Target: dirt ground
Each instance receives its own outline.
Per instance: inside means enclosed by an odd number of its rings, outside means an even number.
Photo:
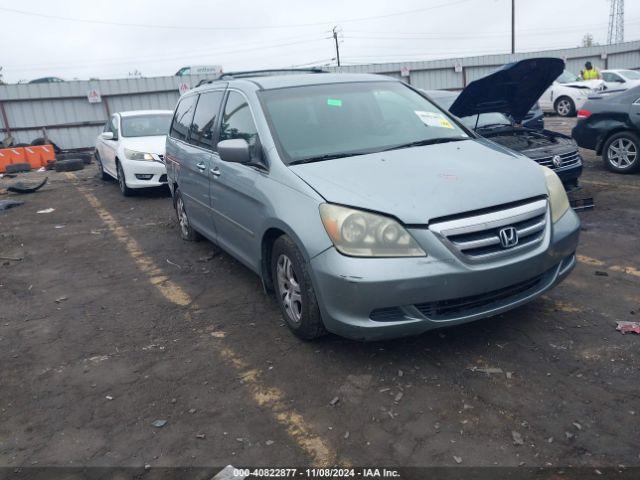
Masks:
[[[640,321],[640,175],[624,176],[607,172],[592,152],[582,151],[586,164],[582,186],[595,197],[596,209],[579,213],[583,223],[579,262],[573,274],[561,286],[528,305],[495,318],[406,339],[376,343],[359,343],[332,336],[307,344],[296,339],[285,328],[274,300],[263,293],[258,277],[209,242],[185,243],[180,239],[171,200],[165,191],[148,192],[124,199],[115,183],[98,180],[95,164],[74,175],[47,172],[49,184],[39,193],[18,198],[26,204],[0,214],[0,466],[188,466],[333,464],[407,466],[611,466],[640,464],[640,336],[616,332],[616,321]],[[547,118],[547,127],[567,132],[575,120]],[[37,179],[44,173],[29,173],[22,178]],[[151,426],[155,420],[167,421],[162,427]],[[12,182],[3,178],[0,189]]]

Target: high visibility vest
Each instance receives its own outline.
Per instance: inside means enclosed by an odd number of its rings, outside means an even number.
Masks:
[[[589,69],[591,70],[585,69],[583,72],[583,79],[586,80],[593,80],[598,79],[599,75],[599,71],[595,68]]]

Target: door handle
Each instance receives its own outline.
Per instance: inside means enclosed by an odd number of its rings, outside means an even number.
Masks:
[[[219,177],[221,175],[221,171],[218,166],[210,169],[210,173],[215,177]]]
[[[196,164],[196,166],[202,173],[206,168],[206,166],[204,162],[199,162],[201,163]]]

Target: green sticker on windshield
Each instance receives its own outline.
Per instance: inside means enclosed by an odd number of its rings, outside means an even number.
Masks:
[[[342,100],[338,99],[327,98],[327,105],[330,106],[341,107],[342,105]]]

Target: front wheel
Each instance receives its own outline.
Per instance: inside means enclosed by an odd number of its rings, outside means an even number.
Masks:
[[[575,104],[571,98],[567,97],[560,97],[555,103],[555,110],[558,115],[562,117],[568,117],[572,116],[576,114]]]
[[[640,150],[640,140],[636,134],[629,132],[620,132],[610,137],[605,144],[603,148],[603,160],[606,168],[611,171],[624,174],[636,172],[640,169],[640,160],[639,156]]]
[[[117,179],[120,190],[123,196],[127,197],[133,195],[133,190],[128,187],[126,183],[126,179],[121,163],[117,161]]]
[[[283,235],[276,240],[273,247],[271,261],[271,272],[278,303],[284,319],[290,330],[298,337],[305,340],[311,340],[326,334],[307,265],[301,252],[289,237]]]
[[[103,181],[107,181],[111,178],[105,171],[103,165],[101,161],[100,155],[96,151],[95,156],[96,161],[98,168],[98,174]]]

